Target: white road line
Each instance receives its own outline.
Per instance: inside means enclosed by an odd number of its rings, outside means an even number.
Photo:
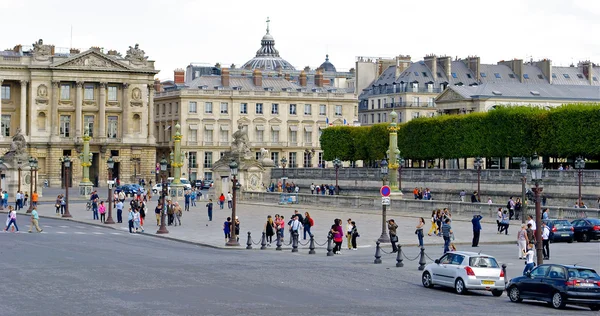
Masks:
[[[76,234],[83,235],[87,233],[83,232],[76,232],[73,234]]]
[[[121,233],[115,232],[117,233],[114,232],[110,234],[115,235],[123,235]]]
[[[69,228],[69,226],[58,226],[61,228]]]
[[[66,232],[55,232],[58,234],[66,234]]]
[[[99,235],[103,235],[105,233],[99,232],[93,232],[93,234]]]

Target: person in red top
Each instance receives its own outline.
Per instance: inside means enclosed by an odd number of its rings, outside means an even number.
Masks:
[[[303,220],[304,234],[303,239],[306,240],[307,238],[307,233],[310,237],[311,233],[311,228],[314,224],[314,220],[313,220],[308,212],[305,212],[305,215]]]
[[[220,209],[223,209],[224,208],[224,204],[225,198],[224,194],[222,193],[219,198],[219,203]]]

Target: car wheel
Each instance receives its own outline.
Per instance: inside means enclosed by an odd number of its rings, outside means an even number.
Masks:
[[[493,296],[498,297],[500,297],[502,295],[503,291],[499,290],[493,290],[491,291]]]
[[[555,292],[552,297],[552,299],[551,303],[552,307],[557,308],[555,309],[560,309],[564,307],[566,303],[564,302],[564,298],[562,294],[559,292]]]
[[[574,238],[570,238],[567,242],[568,243],[573,243],[574,242]]]
[[[465,284],[463,280],[459,278],[459,279],[456,280],[455,285],[455,289],[456,293],[462,295],[466,294],[467,290],[465,286]]]
[[[590,305],[589,307],[591,311],[599,311],[600,309],[600,305]]]
[[[431,288],[433,287],[433,283],[432,280],[431,275],[429,272],[425,271],[422,275],[422,282],[423,286],[427,288]]]
[[[513,302],[518,303],[522,302],[522,298],[520,296],[520,290],[515,286],[511,286],[508,291],[508,293],[509,299]]]
[[[588,242],[590,241],[589,237],[587,233],[583,233],[581,236],[581,241],[584,242]]]

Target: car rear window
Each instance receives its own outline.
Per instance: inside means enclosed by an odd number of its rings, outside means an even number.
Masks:
[[[568,270],[569,278],[587,279],[600,278],[600,277],[595,271],[591,269],[581,268],[569,268]]]
[[[554,226],[558,228],[565,227],[570,227],[572,226],[571,223],[566,220],[559,220],[561,221],[556,221],[554,222]]]
[[[591,225],[600,225],[600,221],[599,219],[595,219],[591,218],[593,219],[589,219],[587,220],[593,224]]]
[[[471,257],[469,260],[469,266],[473,267],[486,268],[497,268],[499,267],[497,262],[495,258],[489,257]]]

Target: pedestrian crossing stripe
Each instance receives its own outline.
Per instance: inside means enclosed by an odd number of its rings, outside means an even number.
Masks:
[[[66,234],[68,233],[64,232],[63,232],[60,231],[55,233],[59,234]]]
[[[87,234],[84,232],[75,232],[75,234]]]
[[[103,235],[105,233],[99,232],[93,232],[93,234],[99,235]]]

